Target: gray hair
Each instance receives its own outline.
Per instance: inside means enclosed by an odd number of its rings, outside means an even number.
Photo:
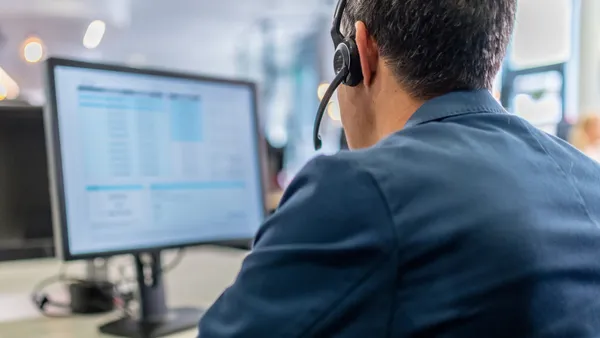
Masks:
[[[393,70],[399,83],[416,98],[427,99],[453,91],[460,90],[491,89],[494,79],[500,68],[512,33],[515,19],[517,0],[348,0],[342,24],[342,30],[348,36],[354,36],[354,22],[362,20],[378,45],[381,56]]]

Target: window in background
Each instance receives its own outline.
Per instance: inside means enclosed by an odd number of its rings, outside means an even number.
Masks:
[[[292,100],[293,104],[292,111],[287,126],[289,134],[289,140],[285,150],[285,158],[282,185],[287,186],[299,171],[315,154],[312,144],[312,130],[315,113],[318,103],[317,89],[319,85],[319,75],[318,70],[316,45],[310,42],[314,39],[306,38],[298,42],[300,47],[293,63],[293,83]]]
[[[539,128],[551,134],[556,134],[556,129],[561,120],[563,111],[562,88],[563,90],[563,76],[561,72],[557,71],[549,71],[545,72],[520,75],[514,78],[514,95],[510,105],[511,110],[516,114],[521,116]]]
[[[576,43],[574,26],[576,22],[574,19],[579,11],[573,0],[520,0],[515,31],[503,69],[501,87],[501,103],[511,112],[521,116],[540,129],[563,138],[568,134],[568,124],[565,120],[568,89],[566,85],[568,76],[572,76],[571,71],[576,54],[574,50]]]
[[[306,23],[316,21],[314,17],[291,16],[289,20],[281,21],[267,19],[259,21],[248,31],[241,36],[237,52],[237,68],[238,76],[256,81],[260,89],[260,105],[262,130],[271,150],[270,163],[281,163],[283,167],[271,166],[270,178],[277,177],[277,181],[283,189],[304,165],[317,154],[312,146],[312,130],[315,116],[319,101],[317,90],[321,76],[320,71],[319,48],[317,35],[323,32],[317,29],[305,29],[316,25],[301,24],[302,30],[297,30],[289,27],[290,22],[294,21]],[[319,153],[334,153],[340,150],[340,123],[330,118],[325,118],[322,126],[323,150]],[[336,117],[340,114],[334,102],[328,111],[328,116]],[[245,42],[251,36],[255,42],[249,45]],[[283,160],[272,156],[283,157]]]
[[[510,68],[514,70],[531,68],[566,62],[570,59],[572,50],[573,6],[573,0],[520,0],[518,4],[517,21],[509,57]]]
[[[515,71],[508,71],[503,75],[502,103],[510,112],[518,115],[527,120],[535,126],[551,134],[561,136],[559,132],[562,123],[564,123],[565,101],[565,93],[566,89],[565,80],[565,73],[566,63]]]

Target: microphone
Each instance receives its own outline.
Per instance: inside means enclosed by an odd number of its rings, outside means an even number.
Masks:
[[[318,108],[313,131],[313,138],[314,146],[315,150],[319,150],[322,146],[322,141],[319,134],[321,122],[324,114],[333,94],[335,91],[348,75],[349,69],[344,65],[337,74],[332,82],[327,89],[325,94],[320,103]]]

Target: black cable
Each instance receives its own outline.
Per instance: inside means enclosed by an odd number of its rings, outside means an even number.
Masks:
[[[170,262],[169,263],[162,266],[161,271],[163,275],[167,274],[177,267],[181,262],[183,259],[185,255],[185,249],[183,248],[179,248],[181,249],[178,249],[177,253],[174,259]]]
[[[163,276],[167,274],[176,268],[180,264],[183,259],[185,255],[185,248],[179,248],[177,252],[175,257],[168,263],[161,265],[161,273]],[[122,300],[123,301],[122,308],[125,317],[129,317],[133,316],[131,308],[131,304],[136,302],[136,297],[132,293],[128,293],[128,297],[123,297]],[[126,276],[124,267],[120,265],[119,270],[121,277],[119,282],[114,285],[117,287],[120,285],[126,285],[129,283],[133,284],[137,284],[136,278]]]
[[[66,274],[66,265],[61,265],[57,274],[42,280],[34,286],[31,295],[31,299],[34,304],[43,315],[51,317],[62,317],[70,315],[70,312],[58,314],[52,314],[46,311],[46,307],[50,306],[61,309],[70,310],[71,304],[67,303],[58,302],[51,300],[49,296],[42,291],[53,284],[66,284],[70,282],[79,282],[80,280],[67,277]]]
[[[81,283],[85,280],[69,277],[67,276],[66,269],[66,265],[61,265],[57,274],[44,279],[35,285],[31,294],[31,299],[34,304],[43,315],[49,317],[65,317],[73,315],[71,311],[71,303],[65,303],[52,300],[48,294],[44,293],[45,289],[54,284],[62,284],[66,286],[70,283]],[[130,305],[135,299],[134,292],[128,290],[123,292],[120,288],[129,283],[136,283],[136,278],[126,278],[122,265],[119,270],[121,276],[120,280],[113,284],[113,290],[114,294],[108,295],[115,300],[118,308],[122,309],[126,316],[132,316]],[[161,273],[164,275],[169,273],[179,265],[185,256],[185,249],[180,248],[175,256],[169,263],[165,264],[161,268]],[[65,311],[58,314],[54,314],[46,310],[48,306],[64,310]]]
[[[31,294],[31,299],[34,304],[42,315],[53,318],[59,318],[68,317],[74,315],[72,311],[72,302],[59,302],[54,300],[43,290],[54,284],[63,284],[66,288],[70,284],[85,283],[89,281],[67,276],[65,265],[61,265],[58,273],[41,281],[35,285]],[[133,292],[122,292],[119,288],[118,284],[111,283],[111,291],[105,291],[99,287],[98,290],[102,291],[107,299],[111,299],[117,307],[127,311],[128,302],[133,298]],[[54,313],[47,308],[50,307],[63,310],[59,313]],[[105,302],[100,302],[95,305],[102,307],[106,306]]]
[[[185,249],[180,247],[177,251],[176,256],[169,262],[161,266],[161,274],[165,275],[173,270],[180,264],[183,259],[185,255]],[[118,284],[133,283],[137,283],[136,277],[130,277],[126,276],[125,272],[126,268],[122,265],[118,267],[121,278]]]
[[[322,143],[319,132],[322,119],[333,94],[338,87],[342,84],[344,80],[348,75],[349,72],[347,67],[344,64],[341,69],[332,82],[329,86],[319,105],[316,116],[313,129],[313,141],[315,150],[320,150]]]

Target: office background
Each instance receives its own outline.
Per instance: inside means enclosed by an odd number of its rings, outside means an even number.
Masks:
[[[6,332],[23,334],[29,325],[34,338],[55,325],[53,321],[41,322],[37,313],[21,303],[35,283],[57,271],[59,264],[51,259],[41,262],[22,259],[54,255],[49,224],[50,216],[45,154],[39,151],[43,146],[41,111],[23,110],[21,115],[16,107],[38,107],[46,103],[42,63],[48,56],[55,55],[95,62],[115,63],[135,67],[147,67],[252,81],[258,84],[260,129],[268,152],[268,187],[270,204],[274,205],[282,190],[309,159],[316,155],[312,147],[311,136],[315,112],[327,84],[334,76],[331,63],[333,48],[328,34],[335,0],[223,0],[219,1],[197,0],[107,0],[103,1],[87,0],[0,0],[0,107],[11,107],[10,112],[0,109],[0,165],[0,179],[0,261],[6,261],[0,268],[0,338]],[[494,95],[511,112],[522,116],[543,130],[567,139],[573,125],[585,114],[600,114],[600,0],[520,0],[516,30],[505,62],[494,89]],[[243,256],[243,252],[204,248],[189,255],[182,267],[197,265],[211,273],[188,276],[180,271],[170,276],[171,290],[177,290],[198,282],[207,287],[191,297],[204,306],[208,305],[233,278]],[[323,153],[334,153],[344,146],[339,111],[335,101],[330,104],[322,129],[324,140]],[[98,320],[92,318],[90,322],[69,322],[47,337],[67,337],[59,332],[91,332]],[[185,300],[185,295],[173,291],[176,304]],[[71,269],[76,273],[84,271],[83,265],[76,265]]]

